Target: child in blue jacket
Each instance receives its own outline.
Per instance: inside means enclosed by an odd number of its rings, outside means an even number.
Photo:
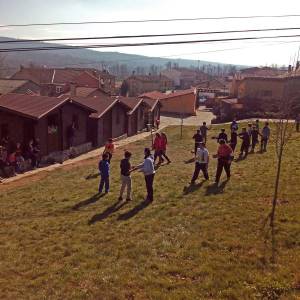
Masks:
[[[102,156],[102,160],[99,161],[99,170],[101,178],[99,186],[99,192],[101,195],[104,186],[105,184],[105,193],[108,193],[109,191],[109,180],[110,170],[109,157],[107,153],[104,153]]]

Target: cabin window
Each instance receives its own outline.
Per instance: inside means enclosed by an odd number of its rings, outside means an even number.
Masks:
[[[73,114],[72,118],[72,122],[77,130],[79,129],[79,118],[78,114]]]
[[[58,130],[58,120],[57,115],[52,115],[47,117],[48,129],[48,134],[57,134]]]
[[[3,124],[1,124],[0,131],[1,129],[0,135],[1,139],[7,137],[9,134],[9,127],[7,123]]]
[[[58,94],[62,93],[63,89],[62,90],[62,86],[56,86],[56,94]]]

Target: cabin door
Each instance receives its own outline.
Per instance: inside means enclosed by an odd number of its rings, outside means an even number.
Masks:
[[[47,138],[48,154],[52,152],[58,151],[62,150],[61,139],[61,131],[59,119],[59,115],[58,114],[54,114],[47,117]]]
[[[31,139],[32,141],[35,137],[34,122],[32,121],[26,121],[24,122],[23,133],[23,140],[24,144],[28,144]],[[20,140],[19,142],[21,142]]]

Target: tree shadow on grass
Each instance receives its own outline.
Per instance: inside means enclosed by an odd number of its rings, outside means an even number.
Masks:
[[[103,220],[110,216],[112,214],[116,212],[124,206],[127,203],[122,201],[118,201],[111,206],[104,210],[102,213],[94,215],[88,222],[89,225],[91,225],[95,223]]]
[[[208,186],[206,191],[205,196],[207,196],[221,194],[223,193],[226,186],[229,181],[230,180],[225,180],[227,181],[223,181],[219,186],[217,183],[211,184],[213,185]]]
[[[87,180],[94,179],[100,176],[100,174],[98,173],[94,173],[96,174],[89,174],[85,179]]]
[[[119,221],[125,221],[133,217],[152,203],[152,201],[150,201],[146,199],[147,200],[145,200],[136,206],[132,209],[125,213],[121,214],[118,218]]]
[[[97,201],[101,198],[105,196],[105,194],[102,194],[98,193],[89,198],[85,200],[78,203],[72,207],[73,210],[77,210],[80,209],[80,208],[96,202]]]
[[[187,195],[196,191],[201,188],[205,181],[206,180],[202,180],[200,183],[196,184],[190,184],[189,186],[185,186],[183,189],[183,195]]]

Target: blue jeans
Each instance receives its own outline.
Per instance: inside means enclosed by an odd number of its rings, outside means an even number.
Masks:
[[[109,192],[109,176],[105,177],[101,176],[101,178],[99,186],[99,193],[102,193],[102,191],[105,184],[105,191],[106,193]]]

